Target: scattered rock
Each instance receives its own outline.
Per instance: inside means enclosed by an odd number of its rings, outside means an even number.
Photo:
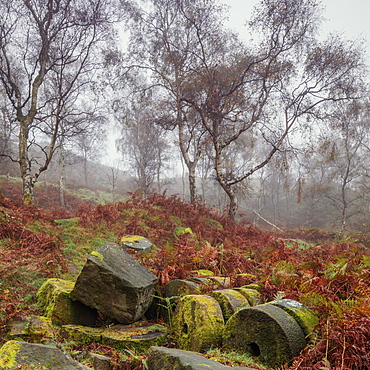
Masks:
[[[37,294],[38,305],[44,310],[46,316],[50,318],[53,325],[61,326],[67,324],[83,325],[94,326],[98,315],[96,310],[89,307],[80,302],[71,300],[70,294],[75,284],[73,283],[75,282],[53,278],[47,280],[40,288]]]
[[[240,367],[238,366],[230,367],[208,359],[197,353],[178,349],[174,349],[162,347],[151,347],[147,361],[148,370],[203,370],[207,369],[218,370],[225,370],[229,369],[238,370],[254,370],[247,367]]]
[[[129,248],[136,250],[136,251],[141,253],[150,251],[153,245],[152,244],[147,238],[141,236],[135,235],[127,235],[121,238],[121,245],[124,249]]]
[[[175,339],[179,346],[183,349],[192,351],[201,352],[208,350],[212,346],[216,346],[221,344],[222,331],[224,327],[224,321],[222,312],[220,306],[216,300],[212,297],[204,295],[186,295],[181,298],[174,313],[173,320],[173,330]]]
[[[192,281],[185,280],[179,279],[175,279],[166,284],[164,290],[164,296],[167,298],[185,296],[183,295],[195,294],[199,294],[200,292],[200,285]]]
[[[96,309],[123,324],[129,324],[141,319],[152,303],[157,277],[151,273],[134,259],[118,245],[114,243],[107,243],[102,247],[93,252],[89,255],[86,263],[77,279],[75,286],[70,295],[73,300],[77,300],[88,306]]]
[[[54,337],[54,333],[51,322],[50,318],[39,316],[30,316],[23,319],[18,319],[14,320],[9,323],[10,329],[7,334],[7,338],[11,339],[15,339],[30,340],[34,342],[38,342],[42,340],[52,339]]]
[[[13,341],[9,341],[4,344],[0,351],[0,369],[4,370],[7,369],[16,369],[18,366],[28,364],[39,365],[38,369],[59,370],[88,370],[90,368],[77,362],[57,348],[52,346],[47,345]]]
[[[87,357],[92,363],[94,370],[113,370],[114,367],[112,366],[110,358],[99,354],[93,353],[88,353]]]
[[[250,306],[245,296],[236,290],[232,289],[224,289],[215,291],[209,293],[212,297],[216,299],[220,306],[222,311],[225,322],[239,309],[243,307],[248,307]]]
[[[105,328],[96,328],[74,325],[64,325],[61,329],[61,335],[66,339],[85,345],[93,343],[99,343],[108,345],[119,350],[128,349],[133,350],[136,352],[142,352],[147,350],[151,346],[164,344],[167,334],[167,329],[165,326],[157,324],[151,324],[147,322],[137,322],[131,325],[115,325]]]
[[[306,342],[304,334],[301,328],[293,318],[282,309],[276,306],[268,304],[242,309],[235,313],[228,321],[225,327],[223,338],[223,346],[225,349],[246,352],[253,356],[257,356],[265,364],[272,367],[277,367],[289,362],[293,358],[299,355],[300,351],[305,348]]]

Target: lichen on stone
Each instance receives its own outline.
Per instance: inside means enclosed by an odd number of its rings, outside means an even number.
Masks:
[[[104,260],[104,259],[103,255],[96,251],[92,251],[94,252],[91,252],[91,256],[92,255],[100,259],[100,260]]]

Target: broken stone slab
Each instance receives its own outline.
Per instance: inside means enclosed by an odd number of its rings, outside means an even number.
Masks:
[[[136,251],[141,253],[150,251],[153,245],[152,245],[151,241],[144,237],[136,235],[126,235],[121,238],[121,245],[123,249],[130,248],[136,250]]]
[[[152,303],[157,277],[140,264],[134,259],[116,243],[107,243],[102,247],[93,252],[88,256],[87,261],[78,277],[70,296],[73,300],[77,300],[90,307],[97,309],[105,315],[116,320],[121,323],[126,324],[132,323],[141,319]]]
[[[142,352],[148,350],[150,346],[160,345],[164,343],[166,339],[168,331],[165,326],[157,324],[152,324],[148,322],[137,322],[130,325],[117,324],[106,328],[97,328],[75,325],[64,325],[61,329],[61,336],[66,339],[85,345],[96,343],[108,345],[119,350],[133,350],[136,352]]]
[[[9,341],[4,344],[0,350],[0,369],[4,370],[7,369],[15,369],[22,365],[36,365],[38,369],[59,370],[91,370],[90,368],[77,362],[57,348],[49,345],[31,343],[15,341]]]
[[[23,340],[30,340],[34,342],[45,341],[50,340],[54,337],[54,333],[50,319],[42,316],[30,316],[20,319],[16,319],[12,320],[9,324],[9,329],[6,335],[7,338],[15,340],[20,338]]]
[[[246,297],[242,294],[236,290],[232,289],[221,289],[223,290],[218,290],[210,292],[209,295],[216,299],[220,306],[222,311],[225,322],[239,309],[243,307],[251,307]]]
[[[181,349],[199,352],[207,351],[210,347],[220,345],[221,341],[222,331],[224,327],[224,321],[222,311],[218,302],[212,297],[204,295],[186,295],[181,298],[178,303],[173,316],[172,324],[175,341]]]
[[[295,319],[295,320],[301,328],[305,335],[308,342],[310,341],[310,337],[315,326],[318,324],[319,320],[318,318],[311,309],[299,302],[294,300],[288,299],[282,299],[274,301],[268,302],[268,303],[276,306],[282,309]]]
[[[206,369],[219,370],[226,370],[230,369],[237,370],[253,370],[253,368],[236,366],[230,367],[204,357],[198,353],[177,349],[161,347],[151,347],[148,355],[147,362],[148,370],[174,370],[172,369],[181,370],[202,370]]]
[[[223,336],[223,348],[249,354],[257,357],[266,365],[272,367],[278,367],[290,361],[295,357],[305,348],[306,344],[305,336],[301,328],[293,318],[282,309],[276,306],[268,304],[252,307],[239,310],[230,318],[226,324]]]
[[[97,311],[89,307],[78,301],[74,301],[70,298],[70,294],[73,289],[75,284],[74,282],[55,278],[50,278],[40,288],[37,293],[37,297],[38,305],[44,310],[46,317],[50,318],[53,325],[59,326],[69,324],[92,326],[95,325],[98,315]]]

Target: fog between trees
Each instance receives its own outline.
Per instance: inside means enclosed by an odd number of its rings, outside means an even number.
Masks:
[[[314,0],[264,0],[257,5],[245,32],[251,32],[251,39],[247,43],[224,27],[227,9],[217,0],[151,0],[132,3],[128,1],[5,0],[0,3],[0,55],[1,151],[3,168],[11,161],[18,163],[23,183],[24,201],[32,203],[34,184],[52,162],[59,161],[62,189],[66,152],[77,154],[88,163],[103,145],[108,122],[115,120],[121,133],[117,145],[126,167],[135,178],[144,195],[153,190],[162,191],[169,187],[168,178],[172,168],[185,167],[189,202],[205,202],[234,218],[240,212],[248,213],[249,219],[287,227],[302,226],[335,227],[342,232],[346,227],[366,229],[366,217],[369,207],[369,167],[367,162],[369,147],[369,105],[368,78],[361,44],[332,34],[324,41],[318,41],[322,11],[321,2]],[[121,47],[119,31],[123,26],[128,36],[127,46]]]

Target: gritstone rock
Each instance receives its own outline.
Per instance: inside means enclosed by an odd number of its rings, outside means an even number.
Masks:
[[[172,322],[175,340],[181,349],[192,351],[201,352],[206,351],[213,346],[217,346],[221,344],[221,338],[224,325],[224,320],[221,308],[217,301],[212,297],[204,295],[186,295],[181,298],[175,310]]]
[[[138,252],[146,252],[150,251],[152,247],[152,243],[146,238],[141,236],[135,235],[127,235],[121,238],[121,245],[124,249],[129,248],[136,250]]]
[[[151,304],[157,280],[156,276],[151,273],[134,259],[118,245],[114,243],[107,243],[102,247],[91,253],[88,258],[86,263],[76,281],[75,286],[70,295],[73,300],[77,300],[90,307],[95,308],[104,314],[124,324],[130,324],[140,319],[144,314]]]
[[[0,350],[0,369],[14,369],[19,368],[20,365],[31,364],[36,364],[43,368],[46,368],[50,370],[88,370],[90,368],[77,362],[57,348],[53,346],[15,341],[9,341],[3,345],[3,346]]]
[[[270,304],[263,305],[242,309],[235,313],[228,321],[225,327],[223,338],[223,348],[233,350],[239,352],[248,353],[259,358],[265,364],[272,367],[277,367],[288,362],[299,355],[300,351],[305,348],[306,342],[304,334],[301,328],[293,318],[282,309]]]
[[[148,364],[148,370],[171,370],[175,369],[180,370],[203,370],[207,369],[218,370],[226,370],[230,369],[237,370],[253,370],[252,368],[235,366],[231,367],[222,364],[205,358],[198,353],[181,350],[162,347],[151,347],[147,362]]]

